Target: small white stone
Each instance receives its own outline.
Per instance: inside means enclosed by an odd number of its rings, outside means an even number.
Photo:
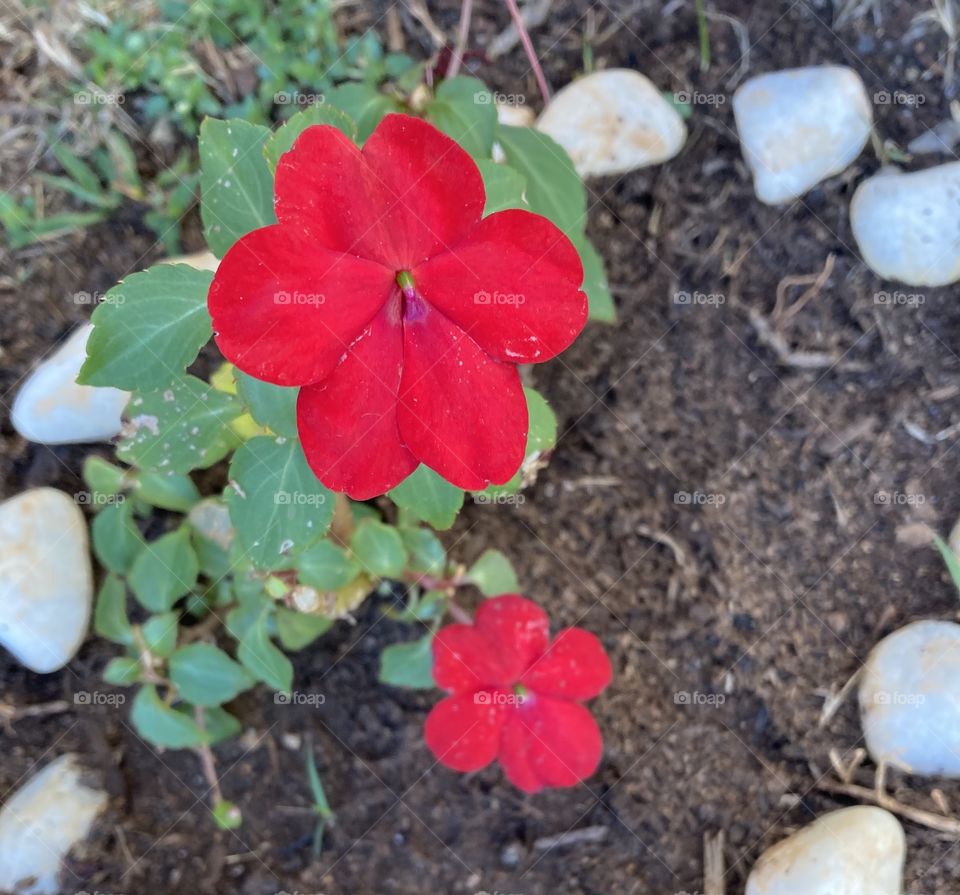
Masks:
[[[583,177],[621,173],[668,160],[678,153],[686,140],[686,126],[678,113],[651,81],[636,71],[625,69],[612,69],[589,74],[571,83],[556,94],[539,118],[536,127],[558,142],[571,157],[578,172]]]
[[[498,122],[503,125],[521,127],[532,127],[535,122],[535,114],[530,107],[520,103],[496,101],[496,107]]]
[[[816,66],[768,73],[749,79],[734,94],[732,106],[745,158],[753,174],[755,192],[762,202],[773,205],[787,202],[800,196],[824,179],[841,172],[860,154],[869,137],[872,125],[872,106],[861,79],[853,70],[842,66]]]
[[[16,397],[11,414],[12,423],[17,432],[30,441],[45,444],[87,443],[108,440],[120,432],[122,411],[129,397],[129,393],[113,388],[101,388],[77,385],[76,378],[86,357],[86,344],[93,327],[86,323],[73,332],[63,345],[29,375]]]
[[[89,620],[93,588],[92,566],[89,554],[86,521],[75,501],[65,493],[51,488],[38,488],[27,491],[0,504],[0,643],[28,668],[39,673],[48,673],[63,667],[73,656],[85,637]]]
[[[95,819],[107,804],[107,793],[85,786],[81,780],[81,772],[74,755],[66,754],[56,759],[30,778],[4,805],[0,813],[0,891],[29,895],[57,895],[61,890],[58,880],[62,862],[72,847],[87,837]]]
[[[855,192],[850,210],[853,233],[865,261],[870,268],[882,277],[914,286],[942,286],[960,280],[960,162],[953,162],[907,174],[889,169],[863,181]]]
[[[857,806],[829,812],[769,849],[759,858],[747,881],[746,895],[900,895],[905,854],[905,838],[901,825],[892,814],[882,809],[869,806]]]
[[[185,264],[200,270],[205,270],[216,272],[220,262],[213,253],[207,250],[194,253],[165,259],[162,263],[176,264]]]
[[[859,702],[867,748],[875,762],[883,761],[907,771],[919,774],[960,776],[960,626],[951,622],[928,620],[910,624],[883,639],[869,654],[859,689]]]

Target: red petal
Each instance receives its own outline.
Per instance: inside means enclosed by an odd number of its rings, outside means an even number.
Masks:
[[[380,265],[324,249],[311,239],[277,224],[250,232],[231,247],[219,265],[207,297],[217,344],[225,357],[243,371],[259,379],[285,386],[303,385],[326,377],[334,368],[348,345],[363,330],[387,299],[395,278],[391,272]]]
[[[462,624],[444,626],[437,634],[433,642],[433,654],[434,658],[433,675],[437,686],[450,692],[472,692],[483,687],[509,686],[519,679],[513,663],[505,661],[505,651],[501,645],[489,639],[474,626]]]
[[[340,365],[325,381],[300,389],[297,408],[298,430],[307,461],[321,482],[335,491],[346,492],[352,499],[365,500],[384,493],[408,476],[418,466],[417,461],[401,442],[397,425],[397,395],[402,363],[402,342],[399,324],[389,319],[397,314],[397,302],[392,302],[371,323],[349,349]]]
[[[523,459],[528,425],[526,402],[516,367],[492,359],[467,335],[436,310],[421,304],[411,319],[409,312],[404,321],[404,364],[400,392],[399,424],[402,440],[420,460],[456,486],[468,490],[481,490],[491,483],[503,484],[517,471]]]
[[[329,249],[379,261],[396,272],[398,256],[393,234],[398,229],[388,215],[389,196],[379,178],[369,167],[356,145],[338,129],[324,124],[308,128],[298,137],[291,150],[280,157],[275,176],[275,212],[280,222],[312,236]]]
[[[509,779],[524,792],[534,792],[546,786],[571,786],[588,777],[597,769],[602,753],[602,739],[598,726],[590,713],[579,703],[536,695],[511,712],[501,734],[499,758]]]
[[[314,126],[304,131],[278,164],[275,184],[277,217],[281,222],[293,224],[310,233],[329,248],[380,261],[395,271],[410,269],[432,255],[457,242],[481,217],[485,199],[482,179],[474,162],[458,144],[424,121],[408,116],[394,114],[386,116],[367,140],[362,152],[338,130],[328,126]]]
[[[538,694],[576,700],[584,700],[596,696],[609,684],[612,674],[610,661],[599,640],[594,634],[579,628],[569,628],[560,632],[548,649],[529,669],[523,677],[521,683]]]
[[[427,746],[442,764],[459,771],[475,771],[487,765],[496,757],[500,741],[500,731],[507,713],[506,701],[491,699],[485,702],[477,701],[472,693],[447,697],[434,706],[426,719],[424,735]]]
[[[505,682],[517,683],[523,674],[547,649],[549,638],[549,621],[547,615],[536,603],[519,595],[505,595],[485,600],[479,607],[475,617],[475,628],[484,637],[490,648],[509,669]]]
[[[392,199],[391,216],[395,230],[393,235],[399,251],[400,268],[410,270],[438,252],[457,244],[481,218],[485,202],[485,192],[481,175],[474,161],[456,142],[422,119],[392,113],[384,118],[364,145],[363,155]]]
[[[587,318],[587,300],[580,287],[584,274],[578,253],[562,231],[544,217],[521,210],[505,210],[485,218],[452,250],[434,257],[413,272],[418,289],[426,299],[472,336],[487,353],[511,363],[532,363],[545,361],[567,348],[581,331]]]

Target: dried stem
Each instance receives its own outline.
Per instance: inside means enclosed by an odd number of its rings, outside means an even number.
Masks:
[[[878,793],[875,788],[826,780],[817,783],[817,788],[828,793],[848,796],[865,803],[874,804],[928,828],[956,836],[960,835],[960,820],[936,814],[932,812],[906,805],[885,793]]]
[[[457,41],[447,73],[448,78],[456,77],[463,63],[463,59],[468,39],[472,12],[472,0],[462,0],[461,13],[459,23]]]

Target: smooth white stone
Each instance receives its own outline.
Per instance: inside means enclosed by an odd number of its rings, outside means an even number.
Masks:
[[[892,168],[863,181],[854,194],[850,211],[853,233],[865,261],[870,268],[882,277],[914,286],[942,286],[960,280],[960,162],[953,162],[920,171],[905,174]]]
[[[502,102],[497,102],[496,107],[498,122],[504,125],[522,127],[532,127],[535,122],[535,115],[532,109],[528,106],[522,104]]]
[[[76,378],[86,357],[86,344],[93,327],[85,323],[72,333],[63,345],[29,375],[17,395],[12,409],[11,420],[16,431],[29,441],[45,444],[87,443],[108,440],[120,432],[122,411],[129,397],[129,393],[113,388],[100,388],[78,385]]]
[[[69,495],[51,488],[37,488],[22,493],[0,504],[0,645],[6,648],[24,665],[35,672],[48,673],[63,667],[75,654],[86,634],[92,601],[93,581],[86,522],[80,509]]]
[[[927,620],[910,624],[883,639],[869,654],[859,689],[859,703],[867,747],[874,762],[883,761],[907,771],[920,774],[960,776],[960,625],[950,622]]]
[[[795,199],[824,179],[841,172],[859,155],[868,139],[872,125],[872,106],[861,79],[853,70],[840,66],[815,66],[774,72],[749,79],[734,94],[732,106],[745,158],[753,174],[755,192],[762,202],[774,205]]]
[[[882,809],[870,806],[856,806],[828,813],[767,850],[758,860],[747,881],[746,895],[900,895],[905,854],[905,838],[901,825],[893,815]]]
[[[14,891],[20,895],[57,895],[61,890],[58,880],[62,862],[72,847],[87,837],[96,818],[106,805],[108,799],[106,793],[91,788],[81,783],[81,772],[74,755],[66,754],[54,760],[33,776],[5,803],[0,813],[0,891]]]
[[[208,270],[213,272],[217,271],[220,261],[209,249],[194,253],[165,259],[162,263],[177,264],[186,264],[200,270]]]
[[[612,69],[589,74],[571,83],[556,94],[539,118],[536,127],[559,143],[570,155],[579,174],[583,177],[621,173],[668,160],[678,153],[686,141],[687,131],[682,118],[651,81],[636,71],[625,69]]]

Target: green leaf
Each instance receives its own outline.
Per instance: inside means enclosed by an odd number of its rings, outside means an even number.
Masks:
[[[155,507],[178,512],[187,512],[202,497],[193,482],[187,475],[142,472],[136,478],[134,488],[135,495]]]
[[[208,118],[201,123],[199,148],[201,171],[201,217],[208,246],[220,258],[239,238],[253,230],[275,223],[273,187],[273,177],[263,153],[264,147],[270,138],[270,132],[267,128],[236,119],[225,121]]]
[[[364,142],[387,113],[403,110],[399,103],[381,93],[373,85],[357,83],[347,83],[333,89],[326,94],[327,104],[341,110],[355,122],[357,127],[357,140]]]
[[[518,592],[519,587],[516,575],[510,562],[502,552],[494,549],[487,549],[468,571],[465,577],[467,581],[478,587],[485,595],[489,597]]]
[[[214,581],[218,582],[230,573],[232,566],[229,552],[215,542],[194,531],[191,542],[197,554],[199,573]]]
[[[955,586],[960,590],[960,559],[957,555],[945,541],[937,535],[934,535],[934,542],[940,553],[946,565]]]
[[[62,141],[55,141],[51,148],[52,153],[66,173],[80,186],[89,192],[100,194],[103,190],[103,186],[97,174],[76,154]]]
[[[210,317],[207,308],[207,293],[214,274],[182,264],[159,264],[145,271],[133,274],[111,289],[94,311],[91,319],[94,327],[87,344],[87,357],[77,378],[79,384],[96,386],[109,386],[132,391],[161,388],[180,375],[193,361],[212,333]]]
[[[555,448],[557,437],[557,421],[554,413],[544,398],[536,390],[525,387],[524,392],[527,402],[529,422],[524,461],[517,473],[507,482],[502,485],[491,485],[478,494],[494,497],[516,493],[523,483],[523,473],[528,464],[541,455]],[[484,502],[478,498],[476,502]]]
[[[315,589],[327,591],[336,590],[349,584],[360,572],[360,565],[348,555],[346,551],[327,540],[323,540],[303,552],[296,560],[299,582]]]
[[[82,202],[97,207],[109,210],[116,208],[120,204],[121,196],[98,188],[97,192],[92,192],[68,178],[51,175],[38,171],[35,176],[44,183],[53,188],[61,190],[73,196]]]
[[[160,699],[156,689],[153,685],[146,685],[140,689],[133,701],[131,720],[137,731],[144,740],[156,746],[168,748],[186,748],[200,745],[206,741],[204,734],[192,719],[185,714],[169,706]]]
[[[523,197],[526,186],[526,180],[521,174],[506,164],[499,164],[487,159],[476,160],[484,183],[486,197],[484,216],[503,210],[519,208],[529,210],[529,207]]]
[[[94,614],[94,630],[101,636],[111,641],[125,645],[131,645],[134,641],[132,629],[127,615],[126,594],[126,586],[120,578],[111,574],[106,577],[97,596]]]
[[[304,613],[278,606],[275,617],[278,637],[286,650],[297,651],[307,646],[324,633],[332,626],[332,620],[322,616]]]
[[[135,659],[128,657],[114,657],[106,666],[103,673],[104,682],[121,686],[126,686],[136,683],[140,678],[141,666]]]
[[[91,528],[94,552],[101,564],[113,573],[124,574],[129,570],[135,558],[144,546],[144,541],[134,522],[132,514],[132,505],[126,501],[109,505],[92,520]]]
[[[437,473],[422,463],[412,474],[389,492],[389,497],[400,507],[439,530],[449,529],[453,524],[464,500],[464,492],[444,479]]]
[[[190,541],[190,529],[184,525],[145,546],[135,560],[129,576],[129,583],[139,602],[151,612],[165,612],[171,608],[176,600],[188,593],[195,585],[198,573],[198,560]]]
[[[261,435],[249,440],[236,451],[230,466],[231,487],[226,491],[226,499],[238,541],[252,564],[260,569],[275,569],[289,564],[288,557],[298,554],[318,541],[329,527],[334,508],[333,494],[319,482],[308,466],[298,441]]]
[[[552,409],[540,393],[531,388],[524,387],[524,393],[527,401],[529,424],[525,456],[552,450],[555,446],[557,441],[557,419]]]
[[[297,438],[296,407],[299,388],[278,386],[258,380],[234,368],[233,374],[236,382],[238,395],[255,421],[278,435]]]
[[[423,527],[401,529],[401,534],[405,547],[409,554],[408,564],[411,569],[418,572],[435,575],[442,574],[446,561],[446,552],[441,542],[434,533]]]
[[[530,210],[547,217],[575,241],[584,230],[586,218],[586,193],[584,185],[565,150],[548,136],[532,128],[523,127],[499,126],[498,139],[510,166],[518,171],[526,180],[526,197]]]
[[[125,411],[129,421],[127,432],[117,447],[117,455],[123,461],[142,468],[161,472],[182,474],[198,468],[207,468],[221,459],[241,441],[229,424],[242,413],[242,405],[236,397],[213,388],[194,376],[184,376],[162,390],[132,396]]]
[[[125,470],[108,462],[97,455],[88,455],[84,461],[82,471],[83,479],[95,497],[99,496],[106,497],[115,495],[121,490],[125,482]],[[94,499],[92,503],[96,506],[101,505],[101,500]]]
[[[220,800],[213,806],[212,813],[216,824],[219,829],[226,830],[231,830],[239,828],[242,824],[243,820],[240,808],[233,803],[226,800]]]
[[[432,671],[433,666],[432,645],[434,636],[432,632],[421,639],[408,643],[394,644],[387,647],[381,652],[378,680],[382,683],[400,687],[423,689],[431,689],[435,687]]]
[[[238,653],[238,658],[256,679],[278,691],[288,693],[292,690],[293,668],[289,660],[270,640],[267,630],[267,612],[263,611],[248,628],[240,639]]]
[[[241,692],[253,686],[254,681],[247,670],[214,645],[206,643],[193,643],[176,650],[169,660],[169,676],[183,698],[194,705],[205,706],[216,706],[231,701]]]
[[[209,707],[202,710],[207,742],[212,745],[238,736],[242,729],[240,722],[232,715],[221,707]]]
[[[355,557],[366,570],[376,576],[383,578],[401,575],[406,562],[406,551],[402,540],[397,530],[383,523],[371,520],[365,520],[358,525],[353,534],[350,546]]]
[[[167,658],[171,656],[176,648],[179,630],[179,615],[173,611],[152,616],[142,625],[141,632],[146,646],[153,655],[163,658]]]
[[[617,319],[616,305],[610,291],[603,260],[593,245],[585,235],[581,235],[574,243],[580,254],[584,270],[584,279],[582,287],[588,298],[590,319],[605,323],[615,323]]]
[[[469,153],[478,158],[490,158],[497,122],[497,116],[492,94],[481,81],[475,78],[459,76],[443,81],[436,91],[435,96],[426,109],[427,120],[456,141]]]
[[[281,155],[290,150],[303,131],[314,125],[329,125],[337,128],[355,143],[357,136],[357,125],[344,111],[325,103],[321,105],[313,105],[292,115],[270,138],[264,147],[264,154],[271,171],[275,171]]]

